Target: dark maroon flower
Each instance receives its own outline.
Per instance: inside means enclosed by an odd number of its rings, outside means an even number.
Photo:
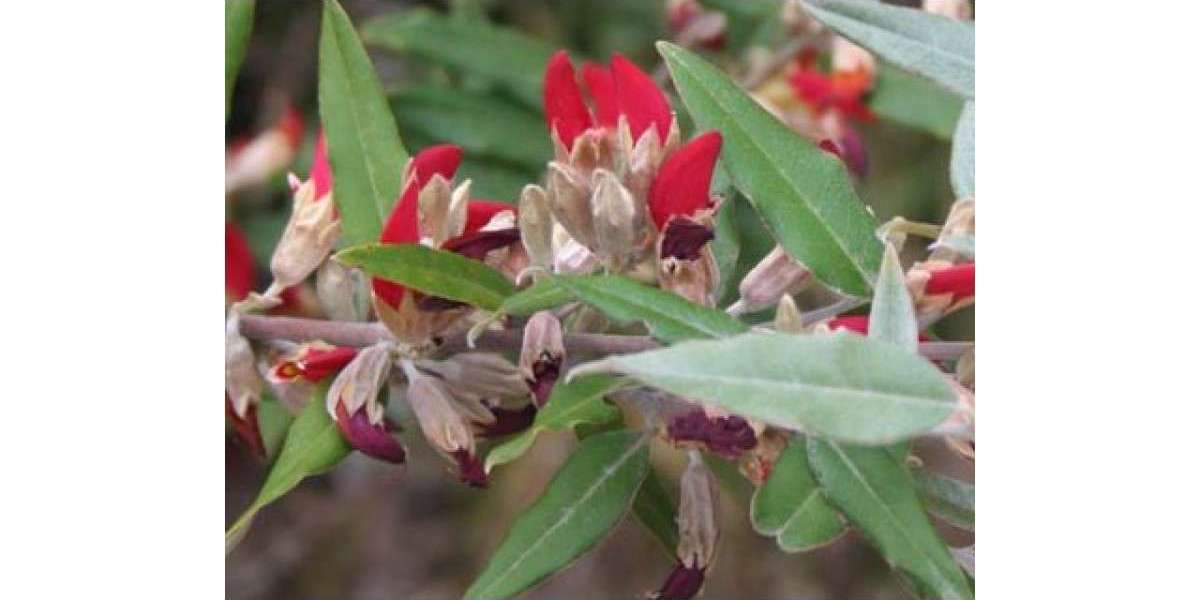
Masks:
[[[473,487],[482,488],[488,487],[488,478],[481,460],[466,449],[454,451],[453,456],[458,466],[459,472],[459,478],[461,482]]]
[[[682,564],[677,564],[659,591],[650,596],[656,600],[689,600],[697,595],[703,585],[706,569],[688,567]]]
[[[668,434],[671,440],[677,442],[689,442],[702,444],[710,451],[726,458],[735,459],[744,452],[753,449],[758,442],[754,431],[744,418],[736,415],[725,417],[711,417],[701,409],[695,409],[672,419],[668,426]]]
[[[660,258],[676,258],[682,260],[699,260],[703,246],[714,238],[714,232],[707,227],[685,217],[674,217],[668,223],[664,232],[660,252]]]
[[[356,449],[371,457],[398,464],[404,463],[406,458],[405,449],[390,432],[395,426],[388,423],[372,424],[365,409],[360,409],[353,415],[347,414],[344,404],[338,402],[336,406],[337,416],[336,423],[344,439]]]

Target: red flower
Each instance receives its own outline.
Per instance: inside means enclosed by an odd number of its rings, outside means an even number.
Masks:
[[[583,65],[584,79],[595,108],[595,113],[588,108],[578,84],[573,66],[565,50],[560,50],[550,59],[544,77],[543,97],[546,122],[552,133],[568,150],[583,132],[597,127],[615,129],[621,114],[626,117],[635,141],[651,126],[655,127],[660,140],[666,140],[673,118],[670,105],[651,77],[619,53],[613,53],[608,67],[594,64]]]
[[[712,208],[713,204],[709,192],[713,171],[722,146],[722,135],[716,131],[710,131],[696,137],[673,153],[664,161],[651,185],[648,198],[651,215],[657,228],[662,231],[670,219],[676,216],[691,217],[700,210]]]
[[[318,200],[326,196],[332,190],[332,173],[327,154],[327,139],[325,134],[322,130],[318,135],[315,146],[313,161],[310,171],[310,179],[314,182],[315,196]]]
[[[337,372],[351,361],[357,354],[356,348],[332,346],[320,342],[303,345],[300,349],[279,361],[271,371],[271,377],[282,382],[302,378],[309,382],[316,383]]]
[[[865,70],[841,71],[828,74],[817,69],[815,65],[816,57],[813,52],[807,52],[798,57],[798,69],[790,75],[788,81],[797,97],[808,106],[813,114],[819,116],[830,110],[836,111],[847,117],[861,121],[869,122],[875,120],[875,115],[864,103],[872,84],[872,75]]]
[[[860,335],[867,335],[868,331],[869,315],[843,315],[827,321],[828,328],[832,331],[844,330],[856,333]],[[918,334],[919,341],[928,341],[928,337],[923,334]]]
[[[227,222],[225,232],[225,282],[226,300],[231,301],[243,300],[253,289],[255,281],[255,269],[253,256],[249,246],[244,236],[238,227],[233,222]]]

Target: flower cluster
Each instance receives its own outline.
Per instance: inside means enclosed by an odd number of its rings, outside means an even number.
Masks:
[[[545,72],[544,91],[545,114],[556,156],[548,165],[546,187],[527,186],[521,196],[521,237],[533,264],[560,273],[587,273],[601,268],[658,284],[700,304],[711,305],[718,275],[710,246],[716,202],[709,194],[712,173],[722,145],[719,132],[704,132],[686,144],[681,144],[678,125],[665,96],[648,75],[620,54],[614,54],[608,66],[586,63],[582,69],[583,89],[567,54],[562,50],[552,57]]]

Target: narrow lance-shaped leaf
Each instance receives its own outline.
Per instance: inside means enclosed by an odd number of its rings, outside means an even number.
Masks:
[[[918,348],[918,325],[911,295],[906,285],[905,275],[895,248],[890,244],[886,244],[879,277],[876,285],[869,315],[868,336],[872,339],[894,344],[916,355]]]
[[[927,509],[954,526],[968,530],[974,530],[975,513],[974,504],[974,485],[935,473],[920,471],[913,475],[918,491]]]
[[[336,254],[335,259],[348,266],[361,268],[368,275],[397,283],[429,295],[459,301],[487,310],[496,310],[506,298],[515,292],[515,288],[502,274],[483,263],[447,251],[437,250],[418,244],[379,244],[375,243],[346,249]]]
[[[847,446],[811,438],[808,442],[809,462],[826,495],[874,544],[888,563],[905,573],[922,592],[937,598],[956,599],[974,597],[966,579],[924,512],[911,479],[901,464],[886,449]]]
[[[952,150],[950,169],[951,181],[955,194],[959,198],[973,197],[975,181],[975,103],[971,101],[966,103],[955,132]]]
[[[626,429],[593,435],[583,441],[555,476],[539,499],[517,519],[483,572],[467,591],[464,598],[496,600],[515,596],[567,566],[602,539],[629,509],[632,501],[648,470],[648,440],[641,434]]]
[[[633,502],[633,511],[642,525],[653,535],[670,557],[675,557],[679,539],[677,523],[677,509],[674,501],[656,472],[651,468]]]
[[[228,118],[236,78],[245,54],[252,30],[255,7],[255,0],[225,0],[225,114]]]
[[[668,344],[688,339],[721,337],[747,331],[748,327],[733,317],[721,311],[695,304],[673,293],[641,284],[620,275],[598,275],[594,276],[555,276],[554,281],[582,301],[596,308],[610,318],[619,321],[639,320],[645,322],[653,336]]]
[[[885,63],[879,66],[875,84],[869,98],[869,105],[872,111],[884,119],[927,132],[937,137],[948,141],[952,139],[964,103],[962,99],[926,79],[909,73],[889,64]]]
[[[931,363],[892,344],[879,342],[845,331],[826,336],[804,336],[752,333],[712,341],[692,341],[671,347],[633,354],[611,356],[605,360],[577,367],[576,372],[614,371],[630,375],[645,383],[679,395],[699,400],[779,427],[822,435],[855,443],[881,445],[908,439],[927,431],[948,417],[954,409],[955,395],[943,375]]]
[[[367,22],[363,28],[363,35],[367,43],[397,52],[413,54],[431,61],[441,63],[463,72],[484,77],[499,84],[533,109],[541,110],[542,73],[555,48],[547,43],[514,30],[482,22],[454,20],[423,9],[385,15]]]
[[[518,435],[492,449],[485,462],[485,470],[489,472],[496,466],[510,462],[518,458],[532,446],[538,434],[545,431],[555,431],[568,429],[580,424],[597,424],[608,423],[619,417],[620,413],[616,407],[605,402],[604,396],[622,386],[621,380],[614,377],[599,375],[579,378],[568,383],[560,382],[555,385],[545,407],[538,411],[531,426]]]
[[[243,536],[258,511],[268,504],[283,496],[307,477],[324,473],[340,462],[352,450],[342,437],[335,422],[331,420],[325,407],[324,397],[328,389],[328,382],[317,387],[310,402],[289,428],[283,447],[254,502],[226,532],[226,552],[230,551]]]
[[[717,129],[723,134],[725,164],[736,186],[762,216],[773,237],[795,258],[808,266],[819,280],[852,296],[867,297],[878,270],[881,247],[873,232],[877,225],[855,193],[847,171],[839,159],[799,136],[760,106],[721,71],[698,56],[673,44],[660,41],[658,45],[685,105],[701,129]]]
[[[806,0],[804,9],[811,15],[838,33],[899,66],[930,78],[965,98],[974,98],[974,27],[970,24],[915,9],[898,7],[873,0]]]
[[[714,238],[712,244],[713,253],[716,260],[720,280],[715,295],[718,301],[722,300],[736,288],[735,276],[740,252],[740,242],[735,211],[736,205],[735,193],[731,187],[724,189],[725,199],[716,215]],[[725,169],[718,169],[719,174]]]
[[[761,534],[774,537],[782,550],[791,553],[809,550],[827,544],[841,535],[845,527],[837,511],[829,505],[809,467],[805,436],[797,435],[792,438],[788,446],[778,459],[769,478],[755,493],[751,502],[751,518],[755,530]]]
[[[327,138],[328,152],[334,176],[334,197],[342,222],[342,243],[352,245],[377,240],[397,196],[408,156],[401,142],[394,118],[370,60],[365,51],[348,16],[336,0],[325,0],[319,45],[318,90],[321,120]]]

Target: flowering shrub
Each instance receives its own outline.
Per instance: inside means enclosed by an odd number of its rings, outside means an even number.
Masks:
[[[722,532],[722,492],[712,465],[731,465],[757,489],[749,508],[753,528],[787,552],[811,551],[856,528],[918,597],[972,597],[973,547],[950,548],[934,528],[931,514],[960,529],[973,529],[973,486],[926,469],[913,441],[936,441],[967,461],[974,461],[974,342],[943,341],[928,328],[974,302],[973,34],[967,2],[926,2],[925,12],[860,0],[764,3],[779,43],[769,56],[733,53],[735,25],[718,2],[668,1],[662,22],[674,41],[656,44],[664,67],[650,72],[616,51],[603,63],[573,61],[570,54],[494,25],[417,11],[375,18],[357,30],[336,0],[324,0],[318,60],[319,123],[307,178],[287,175],[292,202],[269,259],[270,283],[256,292],[254,252],[233,220],[226,225],[226,413],[232,435],[270,468],[259,495],[226,532],[227,549],[249,534],[255,515],[306,478],[331,470],[352,451],[399,466],[411,458],[398,432],[417,430],[462,485],[486,489],[496,471],[534,449],[541,432],[574,431],[579,444],[538,498],[516,521],[464,597],[514,597],[572,564],[630,512],[674,554],[650,598],[696,598],[711,575]],[[865,131],[886,119],[920,125],[918,118],[876,98],[906,88],[880,85],[904,81],[914,104],[939,94],[952,102],[954,130],[950,177],[957,199],[938,225],[896,218],[880,225],[855,188],[871,171]],[[545,120],[544,137],[514,149],[529,132],[507,129],[505,109],[474,111],[470,102],[433,104],[467,107],[445,119],[450,131],[483,132],[434,142],[409,155],[395,118],[423,100],[410,92],[389,106],[363,41],[477,77],[519,102],[535,103]],[[290,105],[277,124],[250,140],[229,145],[226,192],[233,198],[287,168],[302,146],[304,118]],[[478,197],[485,177],[464,175],[473,151],[538,166],[523,186],[493,200]],[[254,3],[227,0],[227,95],[244,47]],[[650,463],[650,447],[678,458],[678,494],[658,493],[661,468]],[[530,65],[543,74],[530,84]]]

